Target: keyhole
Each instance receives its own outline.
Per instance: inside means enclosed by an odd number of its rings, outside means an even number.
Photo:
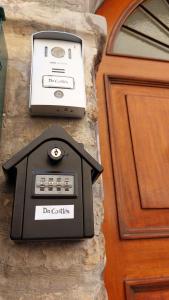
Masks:
[[[59,158],[62,154],[61,150],[58,148],[53,148],[51,151],[51,155],[56,158]]]
[[[52,148],[51,150],[51,147],[48,151],[48,154],[51,159],[55,161],[62,159],[64,155],[64,151],[60,148],[59,147],[56,147]]]

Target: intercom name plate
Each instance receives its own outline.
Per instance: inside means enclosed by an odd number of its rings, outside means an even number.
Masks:
[[[46,75],[42,77],[42,81],[43,87],[48,88],[56,88],[73,89],[74,87],[74,78],[70,77],[62,76],[56,76],[54,75],[50,76]]]

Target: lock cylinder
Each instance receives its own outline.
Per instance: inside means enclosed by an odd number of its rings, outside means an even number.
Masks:
[[[64,155],[64,153],[63,149],[60,149],[62,148],[55,146],[57,147],[50,147],[48,150],[48,154],[49,158],[53,161],[58,161],[62,159]]]

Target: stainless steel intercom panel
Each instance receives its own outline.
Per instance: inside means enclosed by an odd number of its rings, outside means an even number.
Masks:
[[[83,47],[82,40],[75,35],[63,32],[48,31],[44,32],[38,32],[33,35],[32,50],[32,64],[31,85],[30,102],[29,104],[31,115],[49,115],[56,116],[79,117],[83,117],[85,112],[86,102],[85,87],[83,61]]]

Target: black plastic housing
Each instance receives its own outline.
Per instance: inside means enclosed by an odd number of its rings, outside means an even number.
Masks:
[[[103,169],[101,165],[88,154],[84,149],[83,145],[76,142],[64,129],[59,126],[54,126],[46,131],[40,136],[22,150],[15,155],[3,165],[3,170],[11,177],[15,177],[16,181],[11,228],[11,239],[16,240],[38,240],[61,239],[81,239],[93,237],[94,233],[93,203],[92,190],[92,184],[101,173]],[[42,191],[38,193],[35,190],[36,175],[42,176],[46,177],[65,176],[73,178],[74,186],[71,193],[67,194],[67,190],[61,194],[55,194],[49,190],[54,187],[48,186],[49,192],[46,192],[46,187],[41,186]],[[53,206],[53,211],[59,215],[60,219],[36,219],[37,217],[35,210],[40,209],[46,218],[46,211]],[[49,156],[49,149],[61,148],[64,154],[59,161],[52,160]],[[73,217],[69,218],[62,217],[62,213],[65,213],[69,207],[73,210]],[[50,217],[53,212],[49,210]],[[56,210],[59,206],[60,210]]]

